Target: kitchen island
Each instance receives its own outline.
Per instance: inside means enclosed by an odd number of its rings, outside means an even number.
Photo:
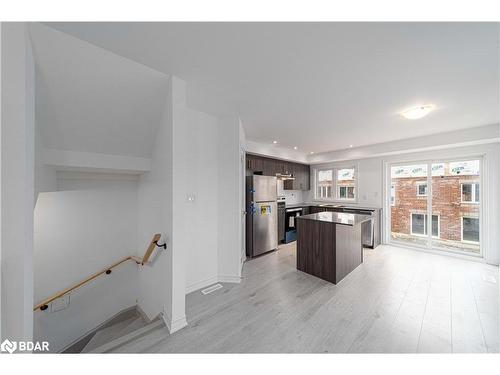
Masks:
[[[363,262],[362,229],[362,223],[372,220],[372,216],[352,213],[328,212],[321,212],[297,217],[297,269],[336,284]]]

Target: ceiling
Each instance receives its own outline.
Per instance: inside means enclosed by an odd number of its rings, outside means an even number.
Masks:
[[[151,157],[152,142],[166,102],[168,76],[145,66],[48,27],[38,24],[31,24],[30,30],[36,65],[36,121],[41,130],[42,143],[44,148],[141,157]]]
[[[298,146],[304,152],[320,152],[360,146],[490,124],[499,122],[499,26],[495,23],[49,23],[50,26],[164,73],[178,76],[188,82],[188,105],[215,115],[236,114],[241,117],[248,138],[265,144],[277,140],[282,147]],[[438,109],[426,118],[414,121],[405,120],[398,114],[403,108],[432,102]],[[61,46],[46,44],[45,63],[57,63],[64,71],[66,64],[51,56],[65,54],[63,58],[71,60],[76,51],[59,51]],[[72,62],[80,68],[99,69],[90,57],[84,63]],[[90,73],[77,82],[91,90],[92,82]],[[138,121],[145,114],[137,104],[130,113]],[[144,78],[150,86],[155,73],[143,71]],[[45,80],[57,79],[55,75]],[[117,74],[122,79],[126,74]]]

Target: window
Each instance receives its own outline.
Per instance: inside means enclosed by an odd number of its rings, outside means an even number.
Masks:
[[[416,185],[416,195],[419,197],[423,197],[427,196],[427,182],[417,182]]]
[[[322,199],[331,199],[332,197],[333,183],[334,185],[333,178],[333,170],[329,169],[330,170],[319,170],[317,173],[317,198]]]
[[[462,217],[462,241],[467,242],[471,242],[478,243],[479,241],[479,218],[466,217]]]
[[[356,200],[356,191],[355,168],[351,167],[352,168],[338,168],[316,170],[316,199],[331,200]]]
[[[461,186],[461,202],[466,203],[479,203],[479,184],[477,183],[462,183]]]
[[[339,186],[339,198],[344,199],[354,199],[354,187],[350,186]]]
[[[395,206],[395,185],[393,184],[391,184],[390,193],[390,204],[391,206]]]
[[[419,213],[411,213],[411,234],[418,236],[427,236],[427,214]],[[432,215],[432,236],[439,239],[440,233],[440,220],[439,215]]]

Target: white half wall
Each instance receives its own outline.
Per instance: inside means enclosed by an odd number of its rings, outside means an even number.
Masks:
[[[35,210],[35,260],[34,264],[35,282],[34,296],[37,303],[101,270],[125,257],[135,253],[137,241],[137,181],[104,180],[102,184],[98,179],[85,180],[85,176],[71,176],[58,181],[61,187],[70,191],[40,193]],[[113,270],[110,275],[104,275],[71,293],[69,308],[51,313],[52,305],[48,310],[35,312],[34,334],[36,340],[48,341],[52,352],[61,350],[86,333],[124,309],[134,306],[138,297],[138,267],[135,263],[129,262]]]
[[[218,247],[218,220],[217,213],[220,208],[218,202],[218,191],[219,187],[218,174],[218,122],[217,118],[195,110],[188,109],[187,135],[190,141],[188,157],[186,167],[188,171],[188,188],[186,194],[194,198],[185,205],[188,223],[188,245],[186,257],[186,294],[218,281],[218,263],[217,259]]]
[[[1,221],[2,225],[1,240],[1,276],[2,280],[1,291],[1,326],[2,339],[19,340],[31,340],[33,335],[33,216],[35,190],[34,175],[34,64],[31,45],[25,23],[1,23],[1,44],[2,51],[1,73],[2,79],[1,94],[2,106],[1,119]]]

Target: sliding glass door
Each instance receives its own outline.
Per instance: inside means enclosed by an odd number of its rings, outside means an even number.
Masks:
[[[414,245],[420,247],[480,255],[481,169],[481,159],[471,159],[469,160],[451,160],[394,164],[389,167],[390,176],[387,189],[390,193],[388,197],[389,215],[388,230],[390,234],[390,242]]]

